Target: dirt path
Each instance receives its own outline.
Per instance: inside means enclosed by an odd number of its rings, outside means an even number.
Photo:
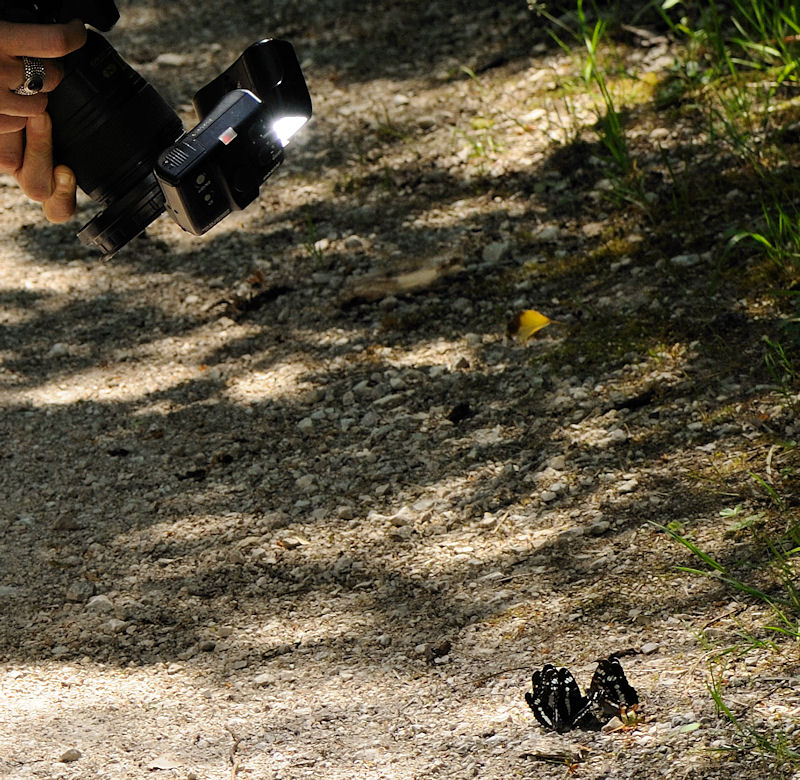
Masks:
[[[795,455],[779,446],[797,435],[792,402],[763,367],[764,336],[774,334],[779,313],[757,284],[744,291],[716,270],[721,226],[754,208],[747,183],[720,183],[725,161],[693,127],[666,115],[634,114],[632,135],[651,180],[649,208],[613,206],[598,146],[575,136],[575,126],[592,124],[592,104],[563,88],[576,63],[553,46],[523,2],[370,3],[366,12],[336,2],[165,4],[125,3],[113,43],[184,113],[193,93],[253,40],[267,34],[292,40],[304,65],[316,110],[259,203],[199,241],[163,219],[106,265],[73,239],[92,207],[67,227],[46,226],[9,179],[0,182],[4,229],[0,244],[0,777],[33,778],[562,778],[570,765],[581,778],[727,778],[783,776],[753,753],[719,750],[742,739],[716,712],[709,694],[709,654],[770,619],[717,583],[675,571],[692,560],[652,524],[676,524],[715,551],[724,541],[723,509],[768,512],[769,500],[747,473],[789,475]],[[598,658],[617,651],[644,704],[639,727],[608,733],[545,733],[523,700],[533,670],[548,661],[569,666],[585,687]],[[793,737],[798,718],[796,653],[764,647],[730,659],[722,673],[731,707]],[[557,320],[525,345],[505,333],[510,316],[531,307]],[[658,148],[685,164],[690,203],[676,207]],[[640,69],[658,71],[669,51],[631,48]],[[747,539],[735,537],[737,555],[746,556]]]

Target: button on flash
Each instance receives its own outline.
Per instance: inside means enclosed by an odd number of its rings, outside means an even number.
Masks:
[[[232,127],[228,127],[226,130],[221,133],[218,137],[221,142],[226,146],[230,144],[237,136],[236,131]]]

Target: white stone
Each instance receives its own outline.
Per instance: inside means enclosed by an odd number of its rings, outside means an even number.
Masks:
[[[110,599],[103,594],[98,594],[89,600],[86,606],[86,611],[96,613],[109,613],[114,611],[114,606]]]
[[[561,232],[557,226],[553,225],[546,226],[537,234],[537,238],[542,241],[556,241],[560,238]]]
[[[671,264],[681,267],[691,267],[697,265],[701,260],[700,254],[689,253],[674,256],[670,260]]]
[[[506,241],[501,242],[493,242],[484,247],[482,254],[484,262],[495,264],[501,261],[508,253],[510,249],[510,243]]]

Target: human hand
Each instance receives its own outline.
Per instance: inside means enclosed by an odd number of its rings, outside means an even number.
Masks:
[[[53,166],[51,121],[46,111],[47,93],[56,88],[63,74],[57,59],[81,47],[87,38],[83,22],[75,20],[67,24],[23,24],[0,22],[0,171],[14,176],[27,196],[43,205],[44,216],[52,222],[64,222],[74,213],[76,185],[74,173],[64,165]],[[25,81],[25,68],[22,57],[42,58],[44,67],[44,82],[40,92],[22,95],[15,92]]]

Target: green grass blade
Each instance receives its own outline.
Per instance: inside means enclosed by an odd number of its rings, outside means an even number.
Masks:
[[[657,524],[654,524],[656,527],[665,532],[673,539],[688,549],[710,567],[720,573],[725,573],[725,568],[709,555],[703,551],[692,542],[668,527]]]

